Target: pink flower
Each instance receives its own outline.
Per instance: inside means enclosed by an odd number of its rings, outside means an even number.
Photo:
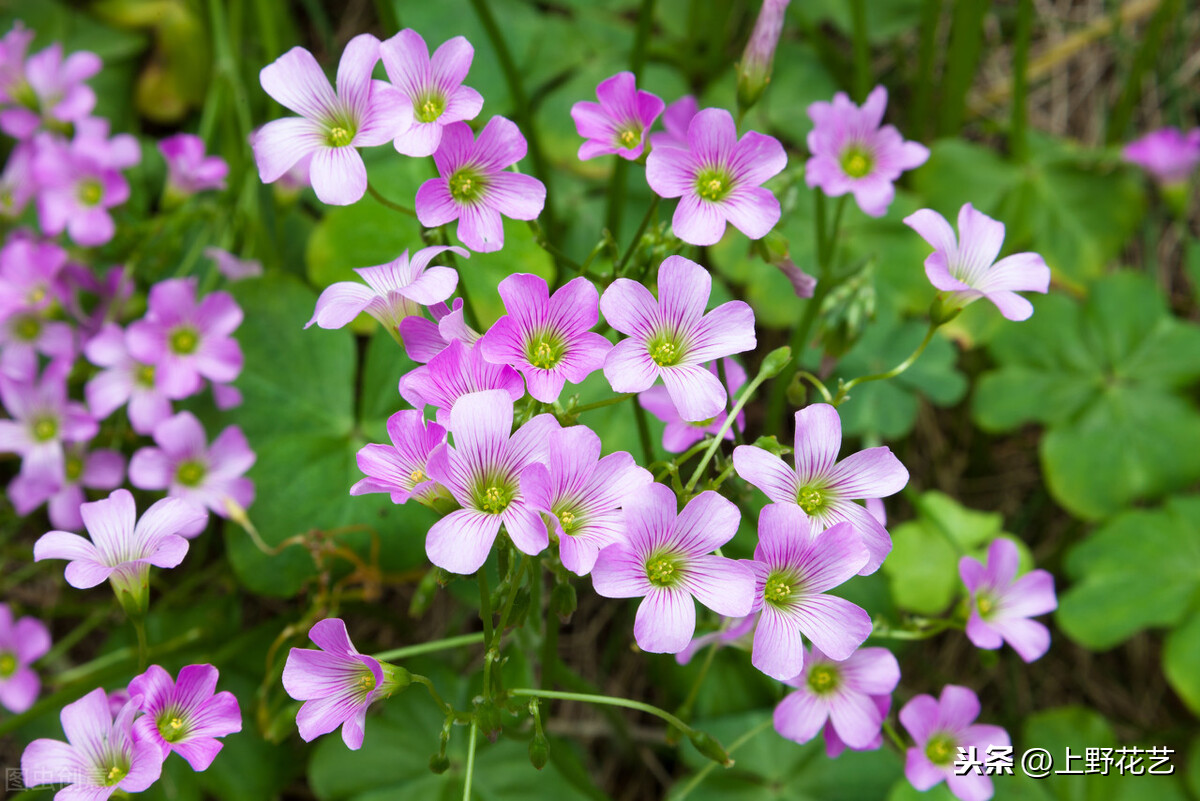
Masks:
[[[640,649],[653,653],[678,653],[688,645],[696,628],[694,598],[715,612],[732,618],[749,614],[754,600],[754,578],[750,569],[736,561],[711,553],[734,537],[741,516],[736,506],[713,491],[702,492],[677,513],[676,495],[666,486],[654,483],[626,498],[623,505],[626,521],[627,539],[602,549],[591,572],[596,593],[609,598],[644,597],[635,617],[634,635]]]
[[[330,205],[348,205],[360,200],[367,188],[367,170],[356,148],[380,145],[391,139],[406,122],[402,98],[391,85],[370,78],[379,57],[380,42],[371,34],[360,34],[348,43],[339,62],[336,95],[314,57],[306,50],[296,46],[260,71],[260,82],[269,96],[302,116],[275,120],[263,126],[254,138],[253,148],[261,179],[265,184],[278,180],[303,158],[311,157],[310,180],[319,200]]]
[[[446,442],[446,429],[437,423],[425,420],[421,412],[414,410],[400,410],[387,420],[387,429],[392,445],[368,444],[358,451],[357,462],[360,469],[367,476],[351,486],[350,495],[358,495],[377,492],[388,492],[393,503],[402,504],[411,498],[427,504],[443,494],[439,485],[429,479],[427,463],[433,451]]]
[[[148,599],[148,578],[150,565],[170,569],[180,564],[188,549],[188,541],[178,534],[202,524],[206,516],[203,510],[179,498],[165,498],[155,503],[137,521],[135,503],[129,491],[119,488],[106,499],[84,504],[79,509],[91,540],[69,532],[52,531],[45,534],[34,544],[34,559],[68,559],[65,575],[67,583],[79,589],[91,588],[109,579],[123,606],[128,610],[145,610]]]
[[[933,286],[947,294],[946,298],[952,307],[963,307],[980,298],[985,298],[993,303],[1007,319],[1018,321],[1028,319],[1033,313],[1032,303],[1015,293],[1021,291],[1048,292],[1051,275],[1050,270],[1039,254],[1028,252],[1017,253],[996,261],[1004,240],[1005,225],[977,211],[968,203],[959,210],[958,225],[961,240],[957,240],[948,222],[937,212],[927,209],[919,210],[903,220],[935,249],[925,262],[926,274]]]
[[[841,445],[841,425],[837,410],[827,404],[811,404],[795,414],[795,469],[790,469],[780,457],[756,446],[744,445],[734,449],[733,462],[738,475],[764,492],[773,504],[783,504],[799,508],[823,529],[848,521],[862,539],[871,557],[862,568],[862,574],[874,573],[891,549],[891,539],[883,525],[865,508],[855,501],[889,496],[901,490],[908,482],[908,472],[887,447],[870,448],[837,461]]]
[[[403,318],[421,313],[422,307],[442,302],[450,297],[458,283],[458,274],[454,269],[442,266],[427,267],[433,260],[448,250],[465,258],[470,254],[461,247],[426,247],[416,252],[410,262],[407,249],[395,260],[383,265],[354,269],[368,285],[351,282],[337,282],[327,287],[319,297],[312,317],[304,327],[309,327],[314,323],[325,329],[342,328],[364,311],[387,328],[396,329]]]
[[[98,423],[82,405],[67,398],[66,379],[71,367],[70,362],[59,360],[48,365],[39,378],[30,377],[20,381],[0,374],[0,399],[12,419],[0,421],[0,452],[16,453],[22,457],[20,475],[27,480],[56,486],[61,482],[64,469],[64,443],[83,443],[94,437],[98,430]]]
[[[407,677],[401,669],[358,652],[349,639],[344,621],[332,617],[315,623],[308,635],[320,650],[292,648],[289,653],[282,676],[283,687],[293,699],[305,701],[295,719],[301,737],[308,742],[341,726],[343,740],[348,748],[356,751],[362,747],[367,709],[373,702],[387,697],[395,690],[405,686]]]
[[[1169,127],[1151,132],[1128,144],[1122,149],[1122,155],[1125,160],[1141,167],[1152,175],[1156,181],[1167,186],[1184,183],[1200,161],[1200,128],[1194,128],[1186,133],[1175,127]]]
[[[597,86],[597,96],[600,102],[579,101],[572,106],[571,114],[579,135],[587,140],[579,147],[578,158],[585,160],[608,154],[616,154],[630,161],[641,157],[647,132],[664,109],[664,101],[649,92],[636,89],[636,79],[633,73],[625,71],[606,79]]]
[[[125,458],[118,450],[98,449],[88,453],[82,445],[68,446],[65,450],[63,475],[56,482],[32,479],[20,475],[9,484],[8,495],[19,515],[27,515],[48,500],[50,522],[56,529],[77,531],[83,528],[83,521],[79,511],[80,505],[87,500],[83,489],[113,490],[120,486],[125,476]]]
[[[157,384],[169,397],[179,399],[196,393],[202,388],[204,377],[215,383],[229,383],[240,374],[243,362],[242,350],[232,335],[243,319],[243,311],[227,292],[212,292],[197,303],[195,278],[177,278],[159,282],[149,291],[147,316],[130,325],[126,333],[130,354],[141,363],[155,365],[155,382],[161,373],[161,383]]]
[[[715,435],[722,427],[728,415],[724,410],[712,418],[693,422],[684,420],[675,406],[666,387],[656,385],[638,395],[638,403],[656,417],[666,423],[662,441],[664,450],[673,453],[682,453],[708,435]],[[725,369],[729,396],[733,397],[745,383],[747,377],[744,369],[734,359],[726,358],[723,362]],[[734,440],[734,429],[744,430],[745,414],[741,412],[731,429],[726,431],[724,439]],[[719,378],[717,361],[706,366],[710,373]]]
[[[209,247],[204,250],[204,255],[215,262],[218,270],[228,281],[232,282],[249,279],[261,276],[263,272],[263,266],[258,260],[250,259],[242,259],[227,251],[216,247]]]
[[[15,106],[0,111],[0,130],[19,140],[26,140],[42,127],[61,130],[88,117],[95,104],[95,93],[83,82],[98,73],[103,63],[96,54],[86,51],[74,52],[64,59],[61,44],[55,43],[25,60],[23,79],[10,83],[4,92]]]
[[[590,572],[601,549],[624,540],[625,520],[620,508],[629,495],[652,482],[652,475],[646,470],[637,466],[629,452],[616,452],[601,458],[601,439],[586,426],[578,425],[550,432],[547,443],[545,464],[535,462],[526,467],[519,478],[522,492],[532,508],[551,517],[563,566],[577,575],[585,575]]]
[[[775,53],[782,31],[785,13],[790,0],[764,0],[752,32],[737,68],[738,108],[747,109],[754,105],[765,90],[770,80]]]
[[[205,156],[205,145],[201,138],[192,134],[180,133],[161,140],[157,145],[168,165],[167,192],[181,197],[185,197],[209,189],[224,189],[229,167],[225,160],[219,156]]]
[[[477,252],[489,252],[501,249],[504,239],[502,215],[519,220],[534,220],[541,213],[545,200],[545,185],[532,176],[511,172],[505,169],[524,158],[527,148],[526,141],[515,124],[502,117],[492,117],[476,139],[465,122],[455,122],[444,127],[441,142],[434,155],[439,177],[425,182],[418,190],[415,201],[416,213],[422,226],[434,227],[458,220],[457,235],[464,245]]]
[[[450,427],[451,410],[457,401],[468,394],[491,390],[502,390],[507,394],[510,404],[520,399],[525,393],[524,383],[519,373],[509,364],[496,364],[485,360],[479,347],[465,345],[457,338],[430,360],[428,364],[411,370],[399,380],[399,394],[413,407],[420,410],[429,405],[437,408],[436,419],[443,427]]]
[[[30,200],[37,194],[38,186],[33,175],[33,163],[36,147],[30,140],[17,144],[12,150],[0,176],[0,216],[10,220],[16,220],[22,215]]]
[[[689,244],[704,246],[716,244],[724,234],[727,221],[752,240],[762,238],[775,226],[781,215],[780,202],[762,184],[783,170],[788,160],[781,144],[772,137],[750,131],[739,140],[733,116],[725,109],[709,108],[697,113],[688,125],[687,149],[666,146],[654,148],[647,159],[646,178],[652,190],[664,198],[680,198],[672,223],[674,234]]]
[[[870,557],[857,532],[845,521],[823,531],[799,507],[785,504],[769,504],[761,510],[758,529],[759,541],[752,561],[743,561],[754,573],[756,581],[754,611],[762,610],[753,643],[752,664],[767,675],[785,682],[803,670],[802,634],[833,659],[847,659],[872,631],[871,619],[865,611],[850,602],[826,593],[856,575]]]
[[[971,612],[966,631],[968,637],[977,648],[998,649],[1006,640],[1026,663],[1032,662],[1046,653],[1050,645],[1050,634],[1046,626],[1028,618],[1055,610],[1057,606],[1053,576],[1045,570],[1034,570],[1015,580],[1019,555],[1016,547],[1010,540],[998,538],[990,545],[986,566],[970,556],[961,557],[959,564],[959,574],[971,595]]]
[[[431,59],[424,39],[413,29],[404,29],[380,45],[380,54],[389,79],[402,97],[409,124],[398,127],[394,140],[395,149],[402,154],[415,157],[434,155],[440,145],[444,128],[451,123],[474,119],[483,106],[483,99],[479,92],[462,84],[471,66],[475,50],[463,36],[454,37],[441,45]]]
[[[550,404],[558,399],[566,382],[578,384],[603,366],[605,357],[613,345],[602,336],[589,330],[597,324],[599,296],[594,286],[587,278],[580,276],[568,282],[551,297],[545,278],[519,272],[500,281],[498,290],[507,311],[481,339],[477,346],[486,360],[495,364],[510,365],[524,374],[529,394],[539,401]]]
[[[432,563],[454,573],[472,574],[484,564],[502,524],[515,546],[522,552],[533,556],[546,548],[549,542],[546,524],[521,491],[520,477],[527,465],[543,461],[548,435],[560,427],[552,414],[537,415],[513,433],[513,404],[510,396],[498,389],[464,395],[456,401],[450,415],[450,428],[455,444],[439,446],[428,459],[428,477],[448,488],[462,508],[448,514],[431,527],[426,538],[426,551]]]
[[[102,368],[85,386],[84,392],[90,411],[99,419],[104,419],[128,402],[127,414],[134,431],[144,435],[150,434],[156,425],[172,414],[171,397],[167,394],[163,374],[150,362],[141,362],[131,355],[127,332],[114,323],[107,323],[84,347],[84,353],[90,362]]]
[[[718,358],[753,349],[756,344],[753,313],[747,303],[732,300],[705,314],[705,308],[711,293],[711,276],[703,267],[677,254],[664,260],[658,274],[658,300],[645,287],[631,279],[619,278],[606,289],[599,306],[610,326],[629,337],[619,342],[606,356],[604,374],[615,392],[641,392],[649,389],[660,376],[672,401],[684,421],[706,421],[726,408],[726,391],[716,376],[701,365]]]
[[[457,340],[469,348],[480,338],[480,334],[469,327],[464,320],[464,302],[462,297],[454,299],[452,307],[443,302],[428,307],[433,321],[421,316],[413,315],[401,319],[398,328],[407,356],[414,361],[425,365],[452,342]]]
[[[35,740],[26,747],[21,758],[21,774],[27,787],[48,784],[65,785],[55,795],[56,801],[104,801],[118,791],[137,793],[148,789],[161,775],[163,758],[156,744],[133,737],[132,726],[143,698],[135,695],[121,710],[114,720],[104,688],[97,688],[78,700],[63,707],[60,717],[67,743],[43,738]]]
[[[687,136],[690,123],[699,110],[696,98],[690,95],[686,95],[667,106],[662,116],[663,124],[665,131],[651,133],[650,140],[653,147],[669,146],[687,149],[689,145]]]
[[[41,688],[40,678],[30,666],[44,655],[50,649],[51,641],[49,630],[41,621],[31,617],[23,617],[14,622],[12,612],[7,604],[0,603],[0,704],[14,714],[20,714],[29,709],[36,700]]]
[[[224,745],[215,738],[241,731],[242,723],[238,702],[230,691],[215,693],[219,673],[211,664],[186,665],[179,671],[177,683],[161,666],[154,665],[130,682],[128,691],[131,696],[142,696],[142,714],[132,725],[135,740],[157,746],[164,761],[173,751],[184,758],[195,772],[204,771],[209,767]]]
[[[974,692],[963,686],[945,685],[938,701],[928,694],[919,695],[911,700],[900,710],[899,719],[915,742],[915,746],[907,750],[905,775],[915,789],[924,792],[945,780],[951,793],[963,801],[986,801],[993,796],[992,779],[981,772],[969,771],[961,776],[955,768],[959,748],[975,747],[981,755],[991,747],[1011,747],[1011,741],[1006,731],[998,726],[973,724],[980,712],[979,700]]]
[[[881,743],[881,726],[890,705],[890,696],[900,680],[900,669],[896,658],[885,648],[873,647],[856,650],[844,661],[833,660],[814,645],[804,662],[804,671],[785,682],[797,689],[777,705],[774,714],[774,727],[781,736],[799,743],[808,742],[824,729],[827,751],[841,752],[846,746],[857,751],[878,748]]]
[[[254,499],[254,483],[243,475],[254,463],[256,458],[239,426],[228,426],[209,445],[203,426],[190,412],[183,411],[155,426],[153,436],[157,447],[143,447],[133,454],[129,469],[130,483],[137,488],[147,490],[166,490],[170,496],[181,498],[198,507],[207,508],[222,517],[230,517],[230,501],[242,508],[250,507]],[[194,536],[204,529],[201,524],[197,529],[184,531],[183,536]]]
[[[820,101],[809,105],[808,112],[815,126],[806,139],[812,155],[805,166],[805,180],[809,187],[819,187],[827,196],[836,197],[852,192],[859,207],[867,215],[877,217],[885,213],[894,196],[894,183],[903,172],[923,164],[929,157],[929,150],[919,143],[904,141],[895,127],[881,124],[887,103],[887,90],[879,85],[868,96],[861,108],[852,103],[844,93],[838,92],[831,103]]]

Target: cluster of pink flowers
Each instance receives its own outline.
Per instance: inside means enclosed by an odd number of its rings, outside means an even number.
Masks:
[[[119,791],[134,793],[145,791],[160,778],[164,762],[174,751],[196,771],[206,771],[224,745],[217,739],[241,731],[241,714],[236,698],[228,691],[216,692],[219,673],[211,664],[183,666],[175,679],[163,668],[155,664],[124,688],[110,694],[98,687],[61,710],[61,724],[67,742],[43,738],[28,744],[21,757],[21,775],[26,786],[59,785],[58,798],[107,799]]]

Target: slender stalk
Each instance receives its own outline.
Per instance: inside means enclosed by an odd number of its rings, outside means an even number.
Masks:
[[[685,700],[676,713],[683,719],[687,719],[690,715],[701,686],[712,666],[716,653],[720,646],[720,640],[712,642],[707,648],[705,658]]]
[[[442,713],[448,717],[453,716],[455,713],[452,707],[443,700],[430,679],[422,675],[414,674],[410,674],[411,682],[420,684],[426,688],[432,699],[439,708]]]
[[[517,688],[509,691],[509,695],[520,697],[534,697],[576,701],[601,705],[621,707],[644,712],[656,716],[689,735],[698,732],[676,716],[660,708],[639,701],[611,696],[527,688]]]
[[[622,275],[645,231],[656,212],[660,199],[656,194],[650,204],[640,224],[616,269],[614,278]]]
[[[478,644],[485,642],[485,632],[476,632],[454,637],[402,647],[374,654],[374,658],[380,661],[393,661],[412,657],[428,653],[454,649],[462,646]]]
[[[821,306],[833,287],[830,280],[820,280],[815,288],[813,296],[808,299],[801,321],[793,331],[791,346],[797,365],[801,364],[804,354]],[[786,370],[775,380],[769,400],[766,432],[780,431],[783,421],[787,388],[791,381],[792,371]]]
[[[415,218],[416,214],[414,210],[390,200],[385,197],[368,182],[367,187],[367,193],[379,203],[388,208],[406,215]]]
[[[490,605],[490,592],[485,567],[481,566],[477,573],[478,584],[480,596],[480,617],[484,627],[484,639],[488,644],[492,642],[494,632],[493,627],[492,611]]]
[[[1019,163],[1028,162],[1029,152],[1027,133],[1028,105],[1027,99],[1028,89],[1028,64],[1034,14],[1033,0],[1018,0],[1016,28],[1013,55],[1013,96],[1009,143],[1011,155]]]
[[[895,367],[883,373],[857,377],[840,386],[837,394],[832,401],[832,405],[837,406],[846,400],[849,392],[853,387],[867,382],[890,379],[906,371],[920,356],[931,341],[939,326],[935,323],[931,323],[922,341],[915,351],[906,359]]]
[[[709,761],[695,774],[691,778],[682,791],[673,797],[673,801],[681,801],[691,794],[695,789],[707,776],[713,770],[718,766],[716,762]],[[770,717],[763,721],[731,743],[726,752],[731,756],[736,751],[758,735],[769,728],[773,722]]]
[[[889,720],[885,719],[882,723],[882,727],[888,738],[892,743],[902,754],[906,752],[908,747]]]
[[[702,457],[686,487],[686,491],[690,493],[694,488],[707,465],[724,439],[726,434],[748,401],[767,378],[766,374],[760,370],[759,374],[744,388],[741,395]]]
[[[853,44],[854,80],[856,100],[860,103],[864,101],[871,87],[870,60],[870,52],[867,34],[866,11],[865,0],[850,0],[853,29]]]
[[[578,414],[583,412],[618,404],[630,398],[636,397],[636,393],[622,393],[613,397],[600,401],[590,403],[575,407],[569,411],[573,414]]]
[[[138,656],[139,672],[145,671],[148,666],[148,648],[144,618],[139,616],[131,619],[136,632],[138,645]]]
[[[801,378],[809,382],[819,392],[826,403],[832,403],[833,397],[824,383],[815,375],[808,371],[802,370],[798,370],[796,374]]]
[[[471,797],[471,789],[473,777],[475,757],[478,723],[473,720],[471,724],[469,738],[467,763],[464,781],[463,801],[470,801]]]
[[[636,395],[630,399],[634,409],[634,414],[643,455],[646,464],[651,464],[654,460],[654,451],[650,436],[649,428],[645,410],[638,402]]]

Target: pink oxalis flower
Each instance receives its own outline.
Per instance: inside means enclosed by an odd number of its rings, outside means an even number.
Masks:
[[[131,355],[127,332],[114,323],[107,323],[84,347],[84,353],[90,362],[102,368],[85,386],[84,392],[90,411],[99,419],[105,419],[123,405],[128,404],[127,415],[135,432],[145,435],[151,434],[156,425],[171,415],[172,407],[162,373],[150,362],[139,361]],[[187,386],[177,385],[175,389],[187,389]]]
[[[9,485],[8,494],[18,514],[25,515],[47,502],[50,522],[57,529],[77,531],[83,528],[83,521],[78,509],[86,500],[84,489],[114,490],[122,483],[125,473],[125,456],[118,451],[107,449],[86,450],[83,444],[67,446],[64,450],[63,474],[58,481],[38,480],[19,475]]]
[[[173,751],[185,759],[194,771],[205,771],[224,746],[216,738],[241,731],[242,723],[238,701],[230,691],[215,692],[219,674],[216,668],[207,664],[185,666],[179,672],[177,681],[173,680],[168,672],[158,665],[151,665],[147,671],[131,680],[128,690],[131,697],[143,697],[141,710],[144,714],[134,721],[133,734],[138,741],[151,743],[157,746],[164,761]]]
[[[756,446],[744,445],[734,449],[733,462],[738,475],[764,492],[773,504],[784,504],[799,508],[824,530],[844,521],[850,523],[861,538],[870,555],[861,573],[874,573],[891,549],[891,539],[883,525],[863,506],[855,501],[889,496],[901,490],[908,482],[908,472],[887,447],[870,448],[837,461],[842,439],[840,419],[835,408],[827,404],[811,404],[795,414],[795,470],[788,468],[780,457]]]
[[[478,345],[472,347],[456,339],[430,360],[428,364],[411,370],[399,380],[399,394],[416,409],[421,410],[427,405],[435,407],[437,423],[450,428],[451,411],[457,401],[466,395],[491,390],[503,390],[508,396],[510,405],[520,399],[526,392],[521,376],[512,366],[487,361]]]
[[[754,636],[752,664],[767,675],[785,682],[803,670],[802,634],[833,659],[847,659],[872,631],[870,616],[853,603],[826,593],[856,575],[869,559],[869,553],[851,523],[841,522],[824,531],[796,505],[769,504],[761,510],[758,529],[759,541],[752,560],[743,561],[753,572],[756,580],[754,611],[762,611]]]
[[[805,659],[803,672],[784,682],[797,689],[777,705],[774,714],[774,727],[781,736],[799,743],[808,742],[824,729],[827,750],[832,758],[848,747],[856,751],[877,748],[881,743],[881,726],[890,704],[890,696],[900,680],[900,668],[894,655],[884,647],[861,648],[844,660],[833,660],[814,645]]]
[[[705,314],[705,308],[711,293],[711,276],[702,266],[675,254],[663,261],[658,274],[658,300],[641,283],[621,277],[608,286],[599,304],[610,326],[629,337],[619,342],[607,355],[603,372],[615,392],[641,392],[650,388],[658,377],[662,378],[671,400],[685,422],[705,421],[724,410],[727,393],[716,376],[702,365],[707,362],[756,347],[753,311],[743,301],[730,301]]]
[[[650,140],[653,147],[669,146],[688,149],[688,128],[692,119],[697,113],[699,109],[696,99],[690,95],[685,95],[666,107],[662,115],[664,131],[651,133]]]
[[[502,524],[516,547],[522,552],[534,556],[550,544],[546,525],[521,490],[520,477],[526,466],[543,460],[549,434],[560,426],[552,414],[540,414],[513,432],[513,401],[508,394],[498,389],[464,395],[453,404],[449,427],[455,443],[439,446],[428,459],[428,476],[448,488],[461,508],[442,518],[429,529],[425,547],[431,563],[455,573],[472,574],[484,564]]]
[[[451,123],[474,119],[482,108],[484,101],[479,92],[462,83],[470,69],[474,53],[472,45],[462,36],[453,37],[438,47],[431,58],[425,41],[416,31],[406,28],[381,44],[380,53],[388,78],[401,96],[408,124],[398,128],[393,141],[396,151],[407,156],[422,157],[433,155],[440,145],[444,128]]]
[[[773,193],[761,185],[783,170],[788,160],[781,144],[772,137],[751,131],[739,139],[732,115],[724,109],[708,108],[697,113],[688,125],[687,149],[665,146],[655,148],[647,158],[646,179],[652,190],[664,198],[680,198],[672,220],[673,233],[685,242],[700,246],[717,244],[725,232],[727,221],[752,240],[762,238],[775,226],[781,215],[781,206]]]
[[[708,435],[716,435],[727,419],[727,413],[723,410],[711,419],[690,422],[683,419],[671,398],[666,386],[656,385],[638,395],[638,402],[641,406],[666,424],[664,430],[662,442],[664,450],[673,453],[682,453]],[[733,397],[745,383],[747,378],[744,368],[733,359],[727,358],[723,360],[727,380],[726,387],[729,397]],[[744,430],[745,414],[740,412],[737,419],[723,437],[727,440],[734,440],[734,430]],[[707,365],[707,370],[720,379],[716,361]]]
[[[694,598],[721,615],[738,618],[749,613],[754,602],[754,576],[750,569],[739,562],[711,553],[734,537],[741,516],[736,506],[713,491],[702,492],[677,513],[677,500],[672,490],[655,482],[628,497],[623,505],[626,522],[626,540],[607,546],[600,553],[591,572],[596,593],[609,598],[644,597],[635,617],[634,636],[640,649],[653,653],[676,653],[688,646],[696,628]]]
[[[47,653],[51,645],[50,630],[39,620],[32,617],[23,617],[14,621],[12,612],[8,604],[0,603],[0,705],[13,714],[23,713],[33,705],[41,689],[41,681],[31,665]]]
[[[66,380],[72,364],[68,361],[60,360],[48,365],[39,377],[32,376],[19,380],[0,374],[0,400],[12,419],[0,421],[0,452],[16,453],[22,457],[20,475],[31,481],[56,485],[62,480],[64,468],[64,443],[81,443],[89,441],[98,432],[98,422],[80,403],[68,399]]]
[[[819,188],[831,198],[851,192],[861,210],[869,216],[878,217],[885,214],[894,197],[894,183],[904,171],[920,166],[929,158],[929,149],[918,143],[904,140],[893,125],[881,125],[887,102],[887,90],[879,85],[868,96],[861,108],[852,103],[845,93],[838,92],[831,102],[818,101],[809,106],[808,113],[815,126],[806,139],[812,154],[805,167],[805,180],[810,188]]]
[[[396,131],[407,123],[402,99],[396,89],[384,82],[372,80],[371,74],[380,57],[380,41],[370,34],[359,34],[345,46],[338,68],[335,93],[311,52],[296,46],[262,69],[259,82],[270,97],[302,116],[278,119],[263,126],[254,137],[253,148],[261,180],[269,184],[281,178],[302,159],[310,158],[309,175],[314,192],[322,202],[332,205],[349,205],[361,199],[367,188],[367,171],[357,148],[380,145],[392,139]]]
[[[535,220],[544,208],[546,191],[543,183],[532,176],[512,172],[505,169],[524,158],[527,151],[526,141],[515,124],[499,116],[490,119],[476,140],[466,122],[451,123],[443,129],[441,142],[433,157],[440,177],[423,182],[415,197],[415,211],[422,226],[434,227],[458,220],[457,236],[471,251],[492,252],[502,248],[504,237],[502,215],[519,220]]]
[[[1047,293],[1051,276],[1050,269],[1039,254],[1030,252],[1016,253],[997,261],[1005,236],[1005,225],[976,210],[969,202],[960,209],[958,220],[959,239],[944,217],[931,209],[922,209],[905,218],[904,222],[924,238],[935,250],[925,261],[926,275],[934,287],[945,293],[951,308],[963,307],[980,298],[990,300],[1008,320],[1019,321],[1027,319],[1033,314],[1033,306],[1028,300],[1016,294],[1017,290]]]
[[[1053,576],[1045,570],[1034,570],[1017,579],[1018,555],[1017,546],[1007,539],[997,538],[989,548],[986,566],[970,556],[961,557],[959,564],[959,574],[971,595],[971,613],[966,629],[967,636],[976,647],[987,649],[999,649],[1003,642],[1008,642],[1025,662],[1032,662],[1045,654],[1050,645],[1050,633],[1046,626],[1029,618],[1054,611],[1057,607]]]
[[[552,403],[558,399],[566,381],[578,384],[594,371],[603,368],[605,357],[613,345],[604,337],[590,331],[598,322],[599,295],[593,284],[583,276],[570,280],[550,297],[546,280],[536,275],[520,273],[506,277],[497,287],[508,314],[497,320],[476,346],[487,361],[512,366],[524,375],[530,396],[545,403]]]
[[[40,129],[47,128],[61,132],[69,129],[70,124],[85,120],[93,109],[97,100],[94,92],[85,82],[101,70],[102,62],[99,56],[89,51],[74,52],[64,58],[62,45],[56,42],[25,60],[21,77],[7,82],[4,93],[13,106],[0,111],[0,130],[18,140],[26,140]]]
[[[1124,160],[1144,168],[1159,183],[1167,186],[1183,184],[1200,162],[1200,128],[1194,128],[1186,133],[1176,127],[1168,127],[1151,132],[1128,144],[1121,150]]]
[[[946,684],[938,700],[924,693],[910,700],[900,711],[899,719],[916,744],[907,750],[905,770],[906,777],[915,789],[924,792],[945,780],[950,791],[962,801],[986,801],[993,796],[993,788],[990,776],[971,770],[960,776],[955,767],[959,749],[973,747],[982,755],[990,747],[1011,747],[1011,741],[1006,731],[999,726],[974,724],[980,712],[980,703],[975,693],[966,687]]]
[[[183,198],[204,190],[225,188],[225,180],[229,170],[227,162],[220,156],[205,156],[205,144],[199,136],[185,133],[179,133],[161,140],[157,145],[168,166],[167,189],[168,195]]]
[[[114,718],[104,688],[97,688],[78,700],[63,707],[60,717],[63,730],[68,742],[39,738],[28,745],[21,756],[21,771],[26,784],[34,786],[46,784],[65,785],[54,797],[59,801],[104,801],[118,791],[137,793],[148,789],[161,775],[163,758],[155,743],[134,737],[131,726],[143,700],[141,696],[133,696]]]
[[[571,112],[578,134],[587,140],[579,147],[578,159],[587,160],[601,155],[616,154],[628,160],[634,160],[640,157],[643,151],[646,133],[664,109],[663,101],[651,93],[636,88],[636,79],[633,73],[625,71],[606,79],[597,86],[598,103],[579,101],[573,105]]]
[[[428,504],[445,494],[437,484],[429,479],[427,469],[429,457],[435,449],[446,442],[446,429],[437,423],[425,420],[421,410],[402,410],[391,415],[386,424],[391,445],[369,443],[357,452],[357,464],[366,477],[355,483],[350,490],[351,495],[388,492],[393,503],[402,504],[413,497],[419,502]]]
[[[311,628],[309,637],[319,650],[294,648],[289,653],[282,676],[283,687],[293,699],[304,701],[296,719],[300,736],[308,742],[341,726],[343,740],[348,748],[358,751],[363,743],[366,712],[369,706],[407,684],[407,674],[399,668],[359,653],[350,641],[344,622],[338,618],[321,620]]]

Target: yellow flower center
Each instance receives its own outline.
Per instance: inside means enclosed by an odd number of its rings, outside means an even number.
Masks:
[[[805,487],[799,492],[798,502],[800,506],[806,513],[811,514],[820,509],[823,504],[823,500],[820,492],[817,488],[811,487]]]
[[[414,485],[418,484],[426,480],[426,477],[422,469],[415,469],[410,474],[410,479]]]
[[[3,651],[0,655],[0,678],[6,678],[11,676],[16,672],[18,664],[14,654]]]
[[[652,585],[659,587],[668,587],[674,585],[682,577],[678,574],[682,571],[674,558],[663,556],[650,558],[646,566],[647,578]]]
[[[480,508],[484,511],[493,514],[500,514],[506,510],[512,499],[513,493],[507,490],[507,488],[497,485],[492,485],[487,487],[483,493],[480,503]]]
[[[729,194],[733,187],[732,179],[725,172],[710,168],[699,171],[696,177],[696,190],[701,198],[713,202],[719,201]]]
[[[198,486],[204,478],[206,470],[203,464],[194,460],[188,460],[181,463],[177,469],[176,476],[177,482],[183,486],[192,487]]]
[[[44,287],[39,286],[30,291],[27,297],[29,303],[34,304],[39,303],[45,299],[47,293]]]
[[[648,352],[654,362],[661,367],[677,365],[682,358],[682,349],[675,343],[664,338],[660,338],[651,342],[648,348]]]
[[[954,753],[954,744],[949,738],[944,735],[936,735],[929,740],[925,752],[930,761],[937,765],[948,765]]]
[[[24,315],[15,321],[13,328],[13,332],[16,338],[23,341],[31,342],[37,339],[41,329],[41,322],[35,315]]]
[[[979,597],[977,601],[978,610],[981,616],[985,616],[991,612],[994,608],[994,603],[989,597]]]
[[[198,345],[198,337],[195,331],[189,328],[182,328],[175,331],[170,338],[170,347],[175,354],[186,355],[193,353],[196,349]]]
[[[439,118],[445,109],[445,100],[438,96],[431,95],[415,106],[414,110],[417,120],[422,123],[427,123],[432,122]]]
[[[784,606],[793,593],[793,589],[790,576],[776,573],[769,576],[764,588],[764,600],[774,606]]]
[[[87,206],[95,206],[101,201],[103,194],[103,188],[99,181],[93,179],[89,179],[81,182],[79,186],[78,197],[81,203]]]
[[[563,347],[547,336],[542,336],[528,347],[528,358],[531,365],[541,369],[552,369],[560,362],[564,351]]]
[[[852,145],[844,150],[840,159],[840,163],[843,170],[849,177],[857,179],[865,176],[870,173],[873,167],[873,160],[870,154],[860,147]]]
[[[463,168],[454,172],[448,179],[448,189],[453,199],[460,204],[467,204],[472,203],[480,199],[486,187],[486,181],[476,170],[469,168]]]
[[[838,681],[838,677],[835,669],[827,665],[819,665],[812,668],[809,673],[808,680],[809,687],[817,694],[824,694],[834,689],[837,685]]]
[[[618,138],[623,145],[627,148],[632,148],[636,146],[640,140],[640,132],[631,128],[627,128],[620,133]]]
[[[571,533],[571,529],[574,525],[576,517],[572,512],[566,511],[559,514],[559,520],[564,532]]]
[[[66,478],[68,482],[74,482],[78,480],[82,474],[83,470],[83,461],[78,456],[70,455],[66,457],[64,468]]]
[[[327,139],[330,145],[336,147],[343,147],[349,145],[353,139],[354,133],[346,128],[339,126],[335,126],[330,129]]]
[[[36,421],[33,426],[33,435],[36,440],[40,442],[47,442],[53,440],[56,436],[58,432],[58,423],[54,418],[46,417]]]
[[[112,765],[106,775],[106,785],[111,786],[117,784],[126,776],[127,772],[125,769],[117,765]]]
[[[139,385],[147,388],[154,387],[156,370],[154,365],[150,364],[141,364],[136,370],[135,379]]]

